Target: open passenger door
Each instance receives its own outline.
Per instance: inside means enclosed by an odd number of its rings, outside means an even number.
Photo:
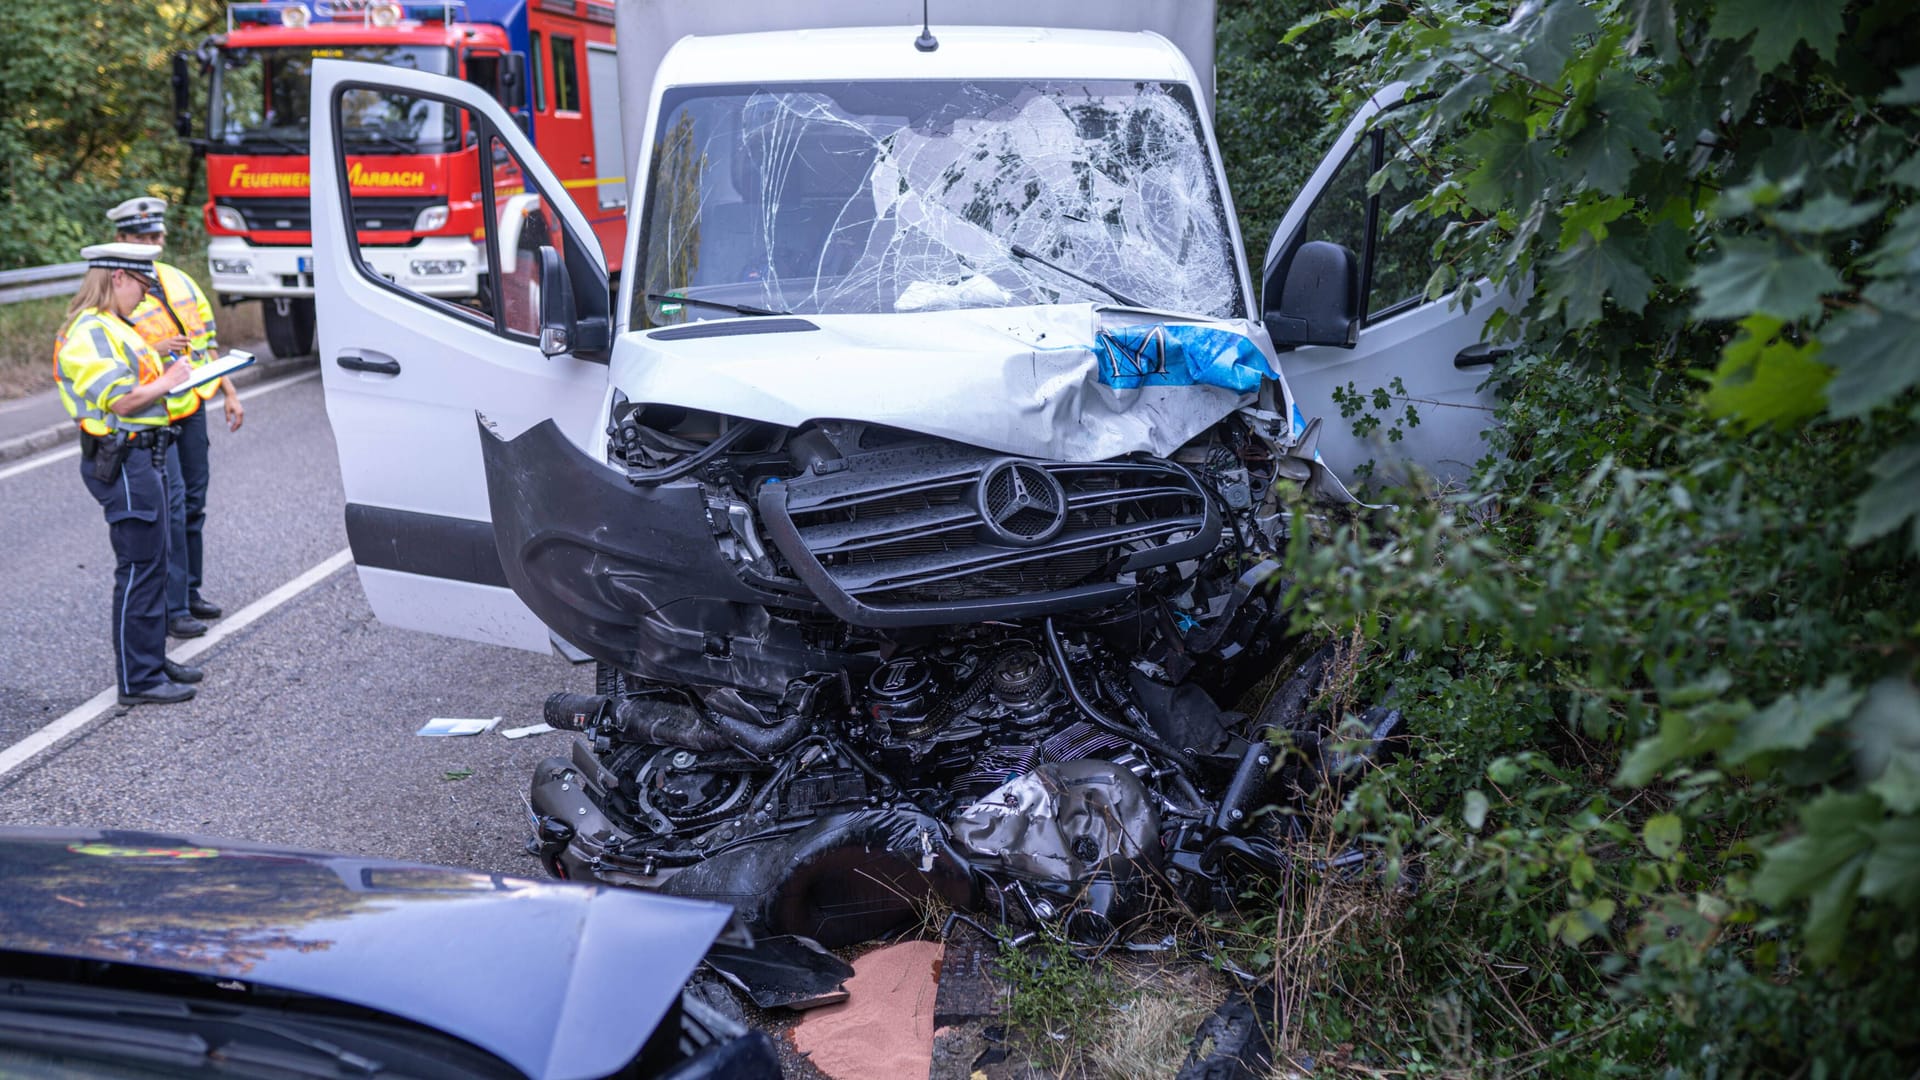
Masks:
[[[1377,117],[1403,101],[1405,86],[1396,84],[1376,94],[1349,123],[1288,210],[1270,243],[1263,265],[1260,308],[1303,419],[1322,419],[1317,448],[1324,463],[1350,487],[1366,478],[1405,479],[1410,463],[1442,484],[1464,480],[1489,450],[1482,434],[1493,422],[1494,395],[1483,386],[1499,351],[1481,344],[1486,322],[1504,298],[1482,283],[1482,294],[1470,310],[1457,306],[1452,295],[1429,301],[1423,297],[1434,265],[1429,251],[1443,224],[1431,218],[1406,221],[1389,231],[1392,198],[1366,192],[1369,179],[1386,160],[1385,132],[1369,129]],[[1385,408],[1376,404],[1376,390],[1385,395]]]
[[[540,651],[550,649],[548,630],[511,591],[498,559],[475,414],[482,413],[509,437],[551,417],[577,446],[589,446],[606,393],[611,301],[603,255],[583,215],[504,108],[485,90],[468,82],[378,65],[321,60],[313,66],[311,175],[318,335],[325,392],[345,489],[347,530],[362,586],[377,617],[390,625]],[[358,232],[377,233],[400,200],[389,192],[422,183],[434,168],[444,169],[445,207],[421,206],[419,215],[443,213],[475,240],[482,295],[453,301],[418,294],[379,274],[360,257]],[[383,140],[399,145],[444,147],[438,158],[395,155],[375,169],[360,147]],[[351,177],[341,144],[349,134],[357,146]],[[413,274],[466,271],[424,264],[415,264]]]

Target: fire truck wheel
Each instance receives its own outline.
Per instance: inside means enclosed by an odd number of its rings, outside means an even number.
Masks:
[[[263,319],[269,348],[277,358],[287,359],[305,356],[313,350],[315,319],[313,300],[308,298],[279,298],[263,300]]]

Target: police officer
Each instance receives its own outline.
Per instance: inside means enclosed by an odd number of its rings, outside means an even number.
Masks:
[[[210,476],[209,443],[204,403],[217,393],[225,394],[225,413],[230,432],[239,430],[245,415],[231,379],[223,379],[168,397],[167,406],[174,432],[167,468],[172,513],[167,601],[169,632],[177,638],[199,637],[208,630],[203,620],[219,618],[223,609],[202,595],[205,509]],[[130,316],[133,324],[147,344],[164,357],[182,357],[198,368],[218,355],[213,310],[203,291],[189,276],[170,264],[155,260],[155,287]],[[107,212],[119,242],[164,245],[166,200],[144,196],[124,201]]]
[[[61,401],[81,429],[81,477],[105,514],[116,559],[112,615],[112,635],[120,704],[169,703],[191,700],[203,672],[167,659],[165,594],[169,544],[169,507],[164,476],[165,453],[171,433],[164,397],[191,378],[191,365],[183,360],[164,365],[127,320],[155,282],[154,246],[114,243],[91,246],[81,251],[89,266],[56,349],[55,368]]]

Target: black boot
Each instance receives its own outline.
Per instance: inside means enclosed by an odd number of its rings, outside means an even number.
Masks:
[[[169,636],[182,639],[200,637],[207,633],[209,628],[205,623],[189,615],[172,618],[168,624],[168,632]]]
[[[204,671],[199,667],[180,664],[169,659],[164,661],[163,669],[166,678],[175,683],[186,684],[195,684],[201,682],[204,677]]]
[[[154,687],[134,693],[122,693],[117,696],[120,705],[155,704],[170,704],[183,702],[193,699],[197,692],[194,687],[170,681],[164,681]]]
[[[223,615],[223,607],[196,594],[189,597],[188,609],[190,615],[197,619],[204,620],[217,620]]]

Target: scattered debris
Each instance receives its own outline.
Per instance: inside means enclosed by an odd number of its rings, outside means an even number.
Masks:
[[[1262,986],[1251,993],[1231,995],[1200,1025],[1176,1080],[1259,1080],[1270,1075],[1273,1065],[1273,1051],[1267,1034],[1279,1008],[1270,986]]]
[[[706,963],[722,978],[746,994],[760,1008],[806,1009],[846,1001],[849,995],[843,984],[856,973],[854,968],[809,938],[794,936],[761,937],[750,948],[719,942],[709,951]]]
[[[502,716],[494,716],[490,718],[434,718],[415,733],[419,736],[432,737],[469,736],[480,734],[490,730],[502,720]]]
[[[513,740],[551,732],[557,730],[543,721],[534,724],[501,730],[501,734],[505,738]]]
[[[448,770],[443,773],[443,780],[449,782],[466,780],[473,775],[472,769],[463,769]]]
[[[927,1077],[932,1065],[937,971],[941,963],[944,948],[937,942],[907,941],[869,951],[854,962],[854,974],[847,984],[848,1001],[812,1011],[792,1031],[795,1046],[824,1074],[834,1080],[861,1080],[872,1077]]]

